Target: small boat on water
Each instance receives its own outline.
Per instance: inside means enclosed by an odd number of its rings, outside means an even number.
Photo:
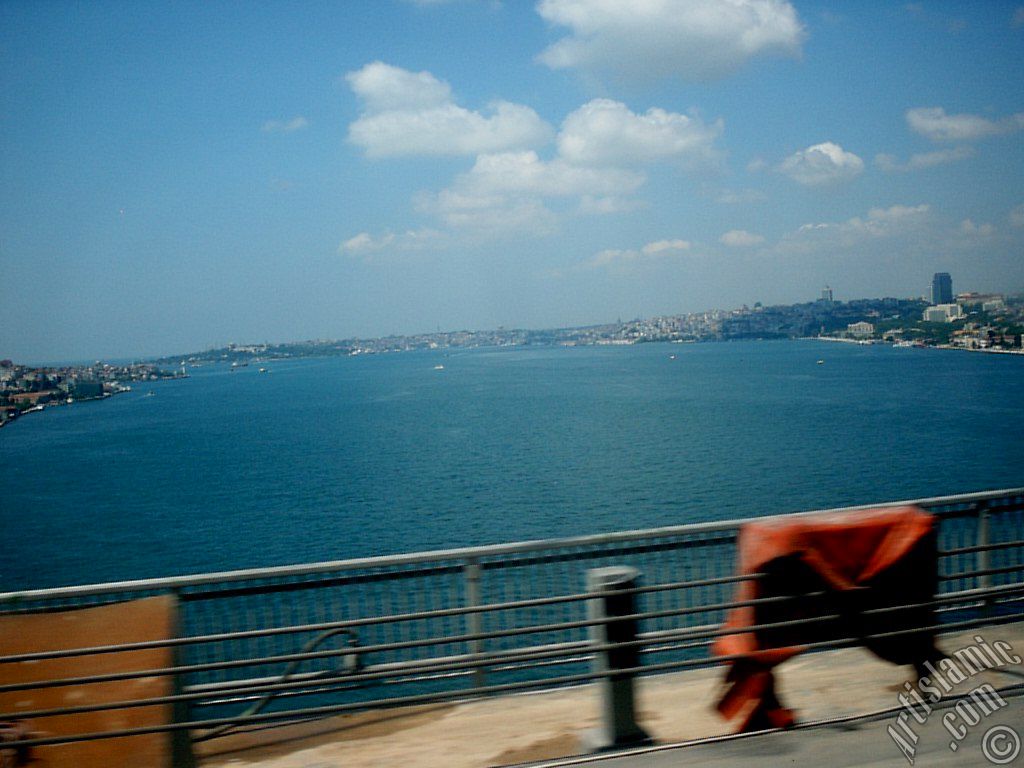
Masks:
[[[434,366],[434,370],[442,370],[444,369],[444,365],[443,364],[439,364]]]
[[[260,367],[258,371],[260,373],[267,373],[269,372],[267,368],[261,367]]]
[[[818,365],[823,365],[825,361],[822,359],[818,359],[817,362]]]

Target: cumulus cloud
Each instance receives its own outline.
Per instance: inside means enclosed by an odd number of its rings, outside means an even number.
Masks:
[[[750,247],[764,242],[764,237],[758,234],[752,233],[745,230],[730,230],[722,235],[719,240],[722,244],[731,247]]]
[[[581,214],[590,215],[604,215],[622,213],[635,210],[644,206],[643,201],[623,196],[601,196],[585,195],[581,197],[578,209]]]
[[[655,241],[647,244],[641,248],[641,252],[645,255],[649,256],[653,255],[666,254],[673,252],[688,250],[691,246],[691,242],[681,239]]]
[[[387,232],[378,236],[374,236],[366,232],[362,232],[342,242],[338,249],[340,254],[366,258],[386,252],[403,252],[423,250],[437,246],[445,240],[445,235],[437,230],[429,229],[411,230],[398,234]]]
[[[362,253],[370,251],[377,251],[387,247],[394,241],[394,235],[389,233],[379,238],[375,238],[366,232],[362,232],[345,241],[339,246],[339,250],[346,253]]]
[[[422,194],[417,198],[416,207],[421,212],[437,216],[446,227],[468,233],[474,236],[499,236],[503,234],[516,232],[523,235],[537,235],[549,233],[555,227],[556,217],[540,198],[513,194],[489,194],[483,190],[449,188],[434,194]]]
[[[720,192],[715,199],[718,203],[730,205],[755,203],[765,200],[767,196],[763,192],[753,189],[725,189]]]
[[[969,141],[1024,129],[1024,113],[1019,113],[997,120],[992,120],[975,114],[947,114],[942,107],[929,107],[907,110],[906,121],[912,130],[936,142],[951,141]]]
[[[761,157],[755,157],[747,163],[746,169],[749,173],[756,174],[768,169],[769,163]]]
[[[533,151],[480,155],[471,170],[456,180],[456,188],[481,194],[506,193],[532,194],[549,197],[588,195],[620,195],[632,193],[644,183],[646,177],[642,172],[610,166],[591,166],[571,164],[561,157],[545,162]]]
[[[368,157],[377,158],[413,155],[433,155],[437,156],[470,155],[545,144],[551,138],[551,129],[530,107],[502,101],[493,102],[484,113],[459,106],[453,100],[450,86],[427,72],[413,72],[377,61],[346,75],[346,81],[363,103],[363,113],[349,127],[349,141],[363,149]]]
[[[530,232],[547,231],[553,226],[554,216],[542,201],[553,198],[579,198],[584,213],[614,213],[631,207],[627,197],[643,184],[647,178],[641,172],[620,168],[575,166],[558,157],[548,161],[541,159],[533,150],[479,155],[470,171],[458,176],[450,187],[435,194],[421,194],[416,201],[419,211],[438,216],[449,227],[497,231],[523,226]]]
[[[864,163],[857,155],[843,150],[841,146],[832,142],[824,142],[799,151],[784,160],[778,170],[801,184],[811,186],[823,185],[851,179],[857,176],[863,171]]]
[[[424,109],[441,106],[451,101],[451,87],[428,72],[413,72],[379,61],[365,65],[362,69],[347,73],[345,79],[354,93],[362,100],[368,112],[379,112]]]
[[[1008,217],[1011,225],[1015,227],[1024,227],[1024,202],[1011,210]]]
[[[620,102],[598,98],[567,115],[558,134],[554,156],[547,160],[533,150],[481,153],[470,170],[458,176],[446,190],[419,196],[418,210],[439,216],[450,227],[497,230],[503,210],[511,221],[522,221],[531,231],[552,226],[556,215],[545,204],[553,199],[575,200],[577,213],[589,215],[613,214],[634,209],[642,204],[633,196],[646,181],[645,165],[669,162],[684,166],[706,163],[718,157],[714,142],[722,130],[721,120],[710,125],[697,118],[654,108],[637,115]]]
[[[687,162],[711,160],[718,155],[713,143],[722,133],[725,124],[720,120],[708,125],[699,118],[653,108],[642,114],[632,113],[624,103],[607,99],[594,99],[567,116],[557,137],[558,153],[568,162],[580,165],[629,165],[650,163],[662,160],[677,160]]]
[[[297,116],[289,120],[268,120],[262,125],[261,130],[266,133],[291,133],[308,127],[308,120],[302,116]]]
[[[995,230],[993,225],[989,223],[976,224],[972,219],[968,218],[962,221],[960,227],[961,233],[970,236],[987,237],[992,235]]]
[[[891,237],[915,231],[927,220],[931,208],[926,203],[914,206],[896,205],[885,208],[871,208],[865,217],[854,217],[842,222],[830,223],[812,223],[803,225],[787,239],[817,238],[824,238],[842,245],[850,245],[868,238]]]
[[[691,242],[680,239],[653,241],[637,249],[607,249],[600,251],[579,266],[588,269],[633,263],[649,260],[677,256],[691,248]]]
[[[958,161],[972,156],[976,153],[973,148],[968,146],[962,146],[950,149],[938,150],[931,152],[914,154],[905,162],[901,162],[893,156],[888,154],[880,154],[875,157],[875,165],[882,170],[889,173],[900,172],[907,172],[925,169]]]
[[[688,80],[709,80],[719,78],[738,70],[752,58],[763,55],[796,57],[806,34],[795,10],[787,0],[658,0],[640,3],[625,3],[614,0],[541,0],[536,10],[549,24],[569,29],[569,34],[545,50],[538,58],[553,69],[574,68],[603,72],[632,79],[648,79],[668,76]]]

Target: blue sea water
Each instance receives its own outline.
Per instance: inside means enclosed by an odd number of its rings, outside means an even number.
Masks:
[[[945,351],[786,341],[615,347],[490,349],[271,362],[269,374],[217,365],[195,369],[190,379],[139,384],[128,394],[30,415],[0,430],[0,591],[292,563],[692,522],[1024,485],[1024,358]]]

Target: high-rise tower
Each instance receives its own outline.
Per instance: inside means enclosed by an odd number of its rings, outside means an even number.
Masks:
[[[933,277],[932,286],[932,305],[949,304],[953,303],[952,281],[949,273],[935,273]]]

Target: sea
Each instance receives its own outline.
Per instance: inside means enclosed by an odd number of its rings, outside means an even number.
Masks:
[[[264,362],[237,369],[215,364],[190,369],[191,378],[134,384],[130,393],[31,414],[0,430],[0,591],[268,566],[641,528],[1024,486],[1024,357],[799,340],[586,347],[530,347],[432,351]]]

